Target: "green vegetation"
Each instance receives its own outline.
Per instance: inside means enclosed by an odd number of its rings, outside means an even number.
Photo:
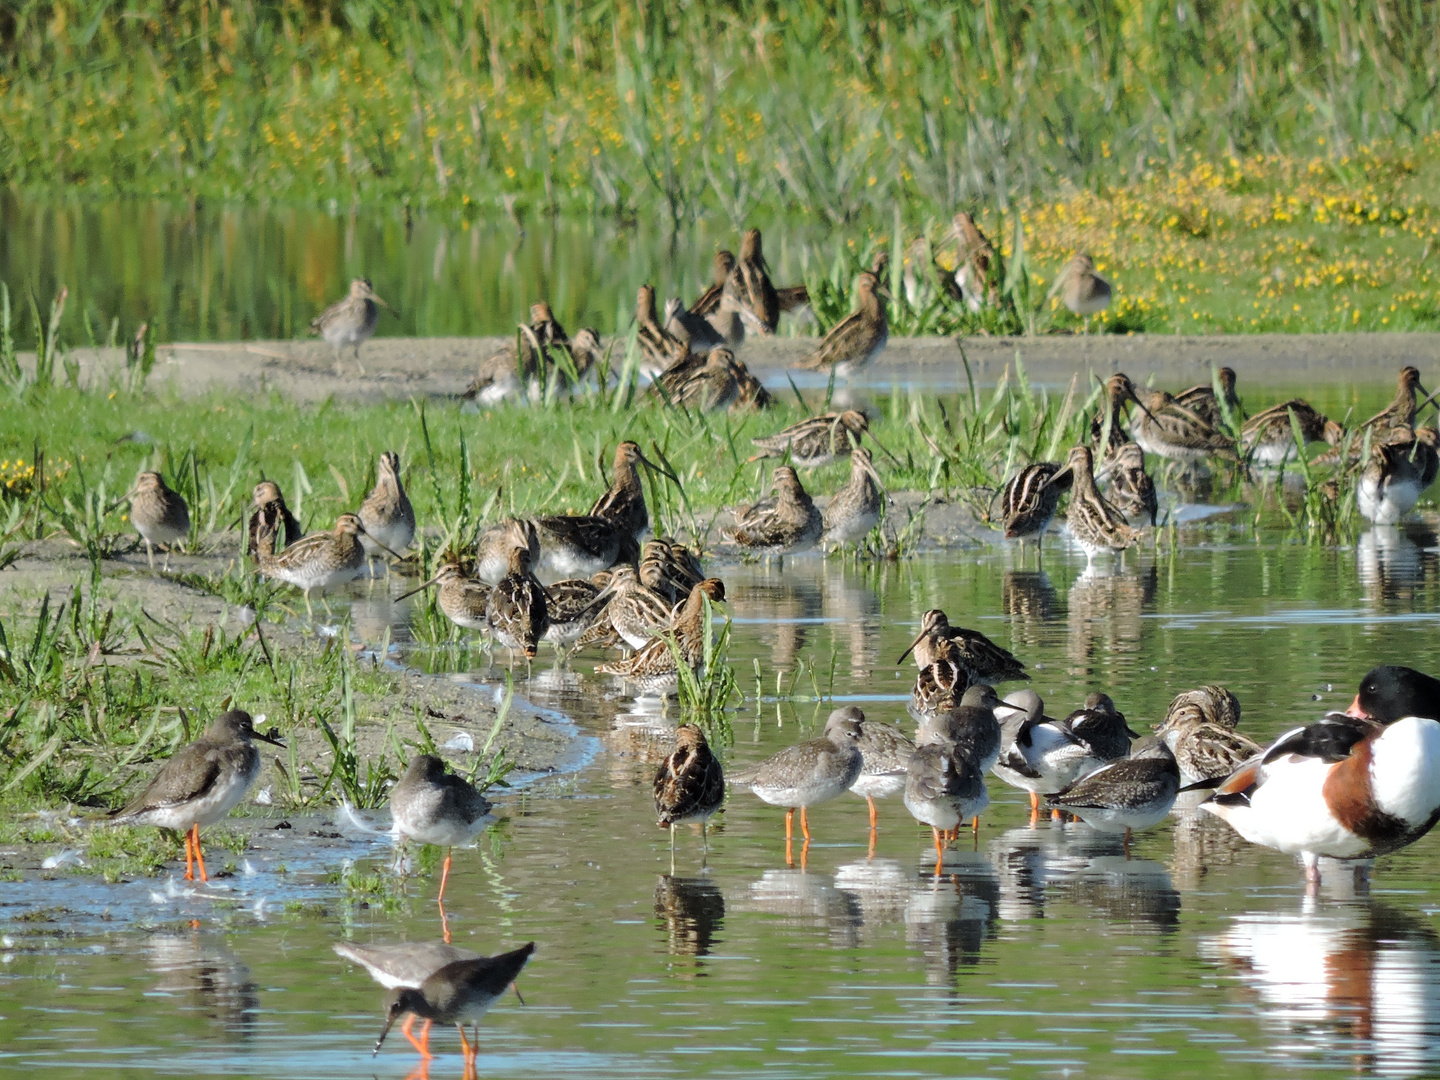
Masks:
[[[1427,4],[1351,5],[1334,0],[1261,10],[1235,0],[1177,4],[1152,0],[1086,6],[1054,1],[940,8],[913,0],[869,0],[836,5],[733,1],[636,6],[603,0],[539,6],[512,0],[411,5],[140,0],[121,10],[100,0],[20,0],[0,15],[0,178],[15,187],[225,199],[271,198],[305,203],[393,201],[420,207],[554,207],[678,222],[717,209],[738,224],[762,203],[837,223],[919,199],[948,211],[959,202],[1004,200],[1065,179],[1080,185],[1134,181],[1158,163],[1325,148],[1338,156],[1379,137],[1407,141],[1432,128],[1440,13]]]

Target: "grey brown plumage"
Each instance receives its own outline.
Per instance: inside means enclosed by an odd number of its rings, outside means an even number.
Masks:
[[[650,523],[642,482],[637,470],[637,464],[661,471],[647,459],[636,442],[626,440],[618,444],[614,458],[610,486],[588,510],[590,516],[608,519],[637,541],[648,531]]]
[[[158,771],[138,796],[110,816],[115,823],[153,826],[186,832],[187,880],[193,879],[192,855],[202,880],[208,880],[199,839],[199,827],[221,821],[241,800],[261,769],[261,758],[252,740],[258,739],[281,747],[285,745],[272,735],[256,732],[250,713],[232,709],[216,719],[199,738],[177,751]]]
[[[638,649],[669,627],[674,619],[676,602],[641,582],[634,568],[622,563],[614,568],[603,592],[611,597],[599,611],[594,623],[579,639],[579,647],[604,643],[609,632],[617,635],[632,649]],[[693,589],[693,585],[684,592],[687,598]]]
[[[478,1047],[478,1032],[474,1046],[465,1037],[464,1024],[476,1024],[516,979],[535,950],[534,941],[518,949],[501,955],[453,962],[437,970],[418,987],[396,987],[386,997],[386,1022],[374,1047],[377,1054],[394,1022],[403,1016],[444,1024],[455,1024],[460,1031],[466,1075],[473,1075]],[[407,1021],[402,1031],[429,1060],[427,1028],[426,1042],[415,1042],[408,1032],[411,1021]]]
[[[772,483],[775,493],[773,501],[763,501],[736,513],[736,524],[730,535],[738,546],[762,554],[784,554],[812,547],[819,541],[824,529],[823,516],[799,480],[794,469],[788,466],[779,466],[772,473]]]
[[[188,505],[180,494],[167,486],[159,472],[147,471],[139,474],[130,494],[130,521],[145,544],[151,569],[153,569],[153,547],[159,545],[165,547],[168,556],[169,547],[187,537],[190,529]]]
[[[1215,427],[1197,411],[1179,402],[1167,392],[1138,389],[1134,391],[1145,409],[1132,427],[1132,435],[1145,451],[1167,459],[1189,462],[1197,461],[1212,455],[1238,461],[1235,439],[1226,432]]]
[[[399,456],[392,451],[385,451],[379,458],[376,483],[362,504],[358,515],[364,528],[360,541],[370,557],[380,553],[382,548],[388,548],[391,553],[399,554],[409,547],[415,535],[415,520],[413,508],[401,480]]]
[[[656,538],[646,542],[642,549],[638,571],[639,581],[672,604],[682,602],[692,588],[705,577],[696,558],[682,545],[677,545],[666,538]]]
[[[1071,312],[1086,318],[1105,309],[1111,301],[1112,291],[1110,283],[1097,272],[1093,259],[1088,254],[1076,254],[1062,271],[1056,283],[1063,303]]]
[[[549,620],[545,590],[530,570],[530,556],[527,548],[516,546],[511,549],[507,574],[492,590],[487,605],[486,617],[495,640],[509,649],[520,651],[529,659],[536,655],[538,644],[548,630]]]
[[[800,363],[800,367],[811,369],[833,369],[837,377],[845,378],[865,368],[885,349],[889,337],[888,317],[879,279],[868,271],[860,274],[856,284],[857,309],[831,329],[813,354]]]
[[[590,580],[581,578],[572,578],[551,583],[545,588],[547,627],[542,639],[552,644],[558,653],[562,653],[578,642],[597,619],[599,612],[597,601],[602,588]]]
[[[606,516],[584,515],[548,515],[529,519],[536,532],[540,549],[539,568],[550,578],[588,577],[600,571],[608,569],[620,560],[633,561],[638,552],[634,534],[628,526]]]
[[[492,405],[508,399],[539,399],[541,385],[558,379],[560,389],[571,389],[576,382],[582,381],[600,358],[601,346],[598,333],[590,328],[582,328],[572,340],[555,317],[549,304],[542,301],[531,306],[531,322],[518,328],[515,337],[480,363],[476,376],[462,395],[464,399],[477,401],[483,405]]]
[[[993,245],[978,227],[970,213],[962,211],[954,216],[950,235],[957,242],[956,266],[951,279],[959,293],[958,299],[973,313],[985,306],[995,306],[999,301],[998,284],[991,280],[991,267],[995,257]]]
[[[690,306],[688,310],[693,314],[701,316],[710,316],[719,310],[727,281],[735,267],[736,261],[734,254],[727,250],[722,249],[717,251],[712,263],[712,282],[706,289]]]
[[[1174,396],[1175,403],[1189,410],[1216,430],[1223,432],[1227,426],[1225,415],[1228,410],[1234,424],[1240,426],[1244,419],[1243,408],[1236,391],[1237,373],[1226,365],[1216,371],[1215,380],[1219,385],[1220,392],[1218,397],[1214,383],[1198,384]]]
[[[861,447],[855,447],[851,459],[851,475],[848,482],[827,503],[822,516],[824,528],[822,543],[830,545],[840,545],[862,541],[879,523],[883,506],[883,494],[879,479],[868,451]]]
[[[1094,829],[1125,833],[1127,857],[1131,832],[1149,827],[1164,819],[1175,801],[1180,785],[1180,772],[1174,756],[1167,745],[1154,737],[1145,737],[1134,744],[1128,757],[1114,761],[1083,777],[1059,793],[1048,796],[1048,802],[1077,815]]]
[[[525,547],[529,553],[532,566],[539,564],[541,556],[541,544],[537,527],[532,520],[511,518],[504,520],[482,533],[477,540],[476,576],[481,580],[493,585],[508,573],[510,551],[515,546]]]
[[[317,588],[323,590],[349,582],[365,571],[366,553],[359,539],[365,530],[357,515],[341,514],[331,531],[311,533],[277,554],[273,553],[269,540],[263,533],[259,539],[260,545],[256,553],[259,572],[269,578],[286,582],[304,591],[308,609],[310,591]]]
[[[372,336],[378,324],[379,306],[390,307],[374,292],[370,280],[363,278],[352,279],[347,296],[328,307],[310,322],[310,331],[319,335],[334,348],[337,365],[342,348],[350,345],[354,351],[354,359],[362,374],[364,370],[359,363],[359,347]]]
[[[673,337],[684,344],[690,354],[703,354],[713,349],[727,344],[726,339],[709,320],[702,316],[687,311],[680,299],[672,298],[666,302],[664,328]]]
[[[859,777],[863,768],[863,757],[858,745],[861,734],[860,725],[852,719],[845,718],[827,726],[823,737],[787,747],[747,771],[732,777],[733,783],[749,786],[752,792],[765,803],[786,808],[786,839],[790,841],[794,809],[800,807],[802,832],[807,842],[812,838],[808,828],[808,808],[837,798],[849,790]]]
[[[1412,366],[1405,366],[1398,376],[1396,396],[1387,407],[1365,421],[1361,428],[1398,429],[1413,429],[1417,408],[1417,395],[1427,395],[1420,381],[1420,373]]]

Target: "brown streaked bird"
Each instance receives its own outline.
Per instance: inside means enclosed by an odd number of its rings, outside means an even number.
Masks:
[[[725,587],[719,579],[709,578],[697,584],[674,618],[668,632],[664,636],[652,638],[627,659],[597,666],[596,672],[616,675],[637,686],[644,692],[662,694],[673,692],[678,684],[677,651],[680,661],[696,673],[704,662],[704,645],[707,604],[725,601]]]
[[[726,283],[724,292],[737,302],[748,332],[764,335],[773,334],[777,328],[780,311],[779,298],[769,276],[769,271],[763,255],[761,230],[750,228],[743,235],[739,257]]]
[[[776,497],[736,513],[736,526],[729,534],[738,546],[758,554],[782,555],[811,548],[819,541],[824,529],[823,516],[801,484],[794,469],[788,466],[779,466],[772,473],[772,483]]]
[[[799,367],[815,370],[831,367],[837,377],[847,378],[868,366],[887,346],[889,332],[884,291],[877,276],[869,271],[860,273],[857,283],[857,309],[833,327],[811,356],[800,362]]]
[[[1168,725],[1160,735],[1171,749],[1180,770],[1181,784],[1187,786],[1225,779],[1247,762],[1264,754],[1264,748],[1240,732],[1223,726],[1202,722]]]
[[[1412,430],[1417,412],[1417,395],[1429,396],[1420,382],[1420,373],[1412,366],[1405,366],[1399,374],[1396,395],[1390,405],[1365,421],[1361,428],[1377,427],[1383,429],[1403,428]]]
[[[1066,308],[1084,320],[1084,328],[1088,331],[1090,317],[1104,310],[1111,303],[1112,291],[1110,283],[1097,272],[1093,259],[1087,254],[1076,254],[1058,276],[1051,292],[1052,297],[1058,291]]]
[[[341,351],[345,346],[353,346],[355,363],[361,375],[366,374],[359,360],[359,347],[372,336],[378,323],[380,305],[392,310],[389,305],[374,292],[370,280],[363,278],[352,279],[347,296],[328,307],[311,321],[310,331],[319,335],[335,349],[335,363],[338,368]]]
[[[772,405],[773,400],[771,395],[761,382],[740,359],[732,358],[730,364],[730,373],[737,386],[737,397],[731,408],[732,412],[742,410],[765,411]]]
[[[1037,462],[1023,468],[1008,480],[1002,490],[1001,509],[1005,538],[1022,540],[1031,537],[1035,538],[1038,549],[1062,499],[1071,486],[1071,478],[1063,473],[1063,466],[1050,462]]]
[[[443,760],[434,755],[421,754],[413,758],[404,774],[390,791],[389,802],[395,831],[402,838],[442,847],[446,850],[437,902],[443,906],[443,898],[451,867],[452,847],[469,843],[486,824],[492,806],[481,792],[464,778],[448,771]]]
[[[599,611],[595,623],[579,638],[579,647],[602,642],[610,631],[619,636],[631,649],[639,650],[653,638],[669,628],[675,616],[676,603],[638,580],[635,568],[624,563],[612,568],[609,581],[596,600],[609,597],[608,603]],[[686,598],[691,594],[693,586],[685,591]]]
[[[1204,723],[1234,730],[1238,727],[1241,717],[1241,706],[1237,697],[1225,687],[1217,685],[1205,685],[1198,688],[1180,693],[1170,703],[1164,721],[1155,728],[1155,734],[1163,736],[1170,727],[1196,723]]]
[[[528,660],[535,657],[539,641],[544,637],[549,624],[545,589],[531,572],[529,550],[517,545],[511,549],[506,576],[494,586],[487,604],[486,617],[494,638],[508,649],[522,652]]]
[[[168,556],[170,547],[189,536],[190,518],[186,500],[177,492],[167,486],[159,472],[145,471],[138,475],[134,486],[128,495],[131,504],[130,513],[131,523],[145,544],[150,568],[153,572],[153,545],[163,545],[166,555],[164,568],[168,569]]]
[[[1399,427],[1377,429],[1379,436],[1373,439],[1368,462],[1363,467],[1356,489],[1356,506],[1365,518],[1375,524],[1395,524],[1413,508],[1422,493],[1433,483],[1440,468],[1434,428],[1409,429]]]
[[[955,649],[947,644],[936,657],[919,669],[907,706],[907,711],[920,727],[932,725],[938,716],[958,706],[963,695],[970,685],[969,675],[954,661]]]
[[[186,880],[193,880],[196,866],[202,881],[208,881],[199,835],[199,827],[222,821],[241,800],[261,770],[261,758],[251,740],[258,739],[281,748],[285,745],[275,736],[254,731],[252,715],[241,710],[229,710],[216,719],[199,739],[178,750],[160,769],[138,797],[110,816],[114,823],[153,826],[186,833]]]
[[[724,249],[716,251],[712,264],[712,282],[706,289],[689,307],[689,312],[696,315],[707,317],[716,313],[720,308],[726,285],[736,264],[734,253]]]
[[[1271,406],[1246,421],[1241,432],[1241,452],[1249,459],[1265,465],[1278,466],[1296,455],[1295,429],[1298,425],[1300,441],[1305,444],[1322,441],[1338,449],[1344,438],[1344,430],[1341,425],[1325,416],[1304,400],[1296,398]]]
[[[830,412],[801,421],[773,435],[755,437],[750,441],[762,451],[748,460],[770,457],[783,457],[788,451],[792,464],[799,468],[812,469],[821,468],[849,455],[853,447],[860,445],[862,436],[869,434],[868,419],[862,411],[846,410],[841,412]]]
[[[977,312],[984,306],[995,306],[999,300],[997,284],[990,281],[990,268],[995,256],[993,246],[976,224],[970,212],[961,211],[954,216],[950,235],[957,241],[957,263],[952,279],[959,292],[958,298],[971,312]]]
[[[809,306],[810,300],[807,284],[803,283],[786,287],[778,287],[776,291],[778,304],[781,312],[788,313],[796,312]]]
[[[532,520],[510,518],[503,521],[481,534],[477,540],[477,559],[475,573],[480,580],[493,585],[503,578],[508,571],[510,551],[515,546],[525,547],[529,552],[532,566],[539,563],[541,555],[540,537],[535,524]]]
[[[1145,451],[1170,460],[1192,463],[1213,455],[1230,460],[1238,460],[1235,439],[1225,432],[1216,428],[1190,408],[1179,404],[1168,392],[1141,392],[1145,399],[1146,410],[1132,430],[1135,440]]]
[[[673,365],[684,361],[689,355],[688,347],[672,335],[659,323],[654,289],[650,284],[644,284],[637,290],[636,321],[638,330],[637,345],[640,351],[640,371],[653,378]]]
[[[607,519],[638,542],[650,528],[650,522],[642,483],[636,467],[638,463],[673,480],[675,476],[669,470],[656,465],[646,458],[637,443],[627,440],[618,445],[614,456],[611,481],[608,490],[597,499],[588,512],[589,516]]]
[[[686,550],[683,557],[676,549],[677,545],[665,538],[656,538],[646,542],[642,549],[638,571],[639,581],[672,605],[683,601],[690,591],[704,576],[697,561]]]
[[[1144,452],[1138,444],[1127,442],[1110,455],[1100,473],[1106,480],[1105,496],[1129,521],[1155,526],[1158,514],[1158,497],[1153,480],[1145,469]]]
[[[248,550],[253,556],[259,549],[259,534],[263,529],[274,535],[282,547],[295,543],[303,536],[303,528],[290,510],[278,485],[274,481],[263,480],[256,484],[252,492],[252,512],[248,524]]]
[[[1112,452],[1131,440],[1124,423],[1124,411],[1126,404],[1132,402],[1143,412],[1149,412],[1130,379],[1124,373],[1115,373],[1105,383],[1105,407],[1091,419],[1090,442],[1093,454],[1098,455],[1102,461]]]
[[[857,543],[869,535],[879,523],[884,500],[881,483],[868,451],[861,447],[856,447],[851,454],[851,475],[849,481],[828,502],[822,514],[824,529],[821,539],[823,545],[842,546],[848,543]]]
[[[673,871],[675,829],[679,824],[701,823],[703,849],[708,855],[708,821],[721,807],[724,801],[725,781],[721,764],[711,750],[701,728],[693,723],[679,725],[676,734],[676,747],[660,766],[653,781],[654,803],[659,827],[669,829]]]
[[[538,400],[541,395],[541,383],[559,378],[561,388],[571,388],[572,377],[556,354],[563,352],[568,355],[575,382],[583,379],[600,357],[601,347],[598,333],[590,328],[582,328],[572,341],[555,318],[550,305],[542,301],[530,306],[530,325],[518,327],[517,341],[509,342],[481,363],[477,375],[461,397],[488,406],[507,400]]]
[[[1175,402],[1193,413],[1217,431],[1225,431],[1227,427],[1225,416],[1226,410],[1230,413],[1233,423],[1238,426],[1244,422],[1244,412],[1236,391],[1236,372],[1226,365],[1215,372],[1215,380],[1220,385],[1220,393],[1218,397],[1213,383],[1198,384],[1174,396]]]
[[[940,609],[930,609],[923,614],[919,633],[897,660],[897,665],[913,652],[918,666],[925,667],[941,656],[949,658],[967,674],[969,684],[990,683],[1030,679],[1023,665],[1013,654],[978,631],[951,625],[945,612]]]
[[[484,582],[468,577],[457,561],[447,561],[439,566],[434,577],[394,599],[396,603],[435,584],[441,585],[437,597],[437,607],[451,622],[465,629],[486,631],[489,625],[486,615],[492,587]]]
[[[531,563],[551,579],[588,577],[614,566],[617,561],[633,562],[639,555],[634,535],[623,525],[609,517],[588,515],[549,515],[530,519],[539,539],[540,555],[538,563]]]
[[[1076,446],[1069,451],[1066,467],[1072,474],[1072,492],[1066,520],[1073,538],[1091,560],[1101,552],[1121,552],[1138,543],[1139,533],[1129,525],[1122,513],[1102,496],[1095,482],[1091,450],[1085,446]]]
[[[691,355],[704,353],[727,344],[726,339],[709,320],[686,310],[679,298],[671,298],[666,302],[664,327],[671,336],[684,344]]]
[[[735,376],[735,357],[728,348],[721,347],[712,349],[701,362],[694,359],[671,367],[656,378],[647,391],[647,395],[661,399],[670,405],[702,411],[721,411],[729,408],[738,400],[740,388]]]
[[[407,1017],[401,1031],[427,1062],[431,1057],[428,1048],[429,1023],[454,1024],[460,1032],[465,1076],[473,1078],[478,1050],[478,1022],[515,981],[535,950],[535,943],[531,942],[517,950],[491,957],[455,961],[434,972],[417,987],[398,987],[389,991],[386,1000],[386,1021],[373,1050],[378,1052],[394,1022],[402,1016]],[[410,1029],[416,1016],[427,1021],[423,1040],[418,1041],[411,1036]],[[466,1040],[465,1023],[472,1023],[475,1043]]]
[[[368,557],[373,557],[383,549],[399,554],[409,547],[415,536],[415,519],[412,505],[404,489],[400,476],[400,462],[397,454],[387,450],[379,458],[376,483],[362,504],[358,515],[364,528],[360,539]]]
[[[359,538],[365,531],[359,517],[353,514],[341,514],[331,531],[311,533],[275,555],[272,548],[273,537],[262,533],[257,558],[258,571],[268,578],[283,581],[304,591],[307,614],[312,614],[310,595],[312,589],[325,590],[349,582],[364,572],[367,557]]]
[[[598,598],[603,589],[588,579],[574,578],[554,582],[545,589],[548,624],[542,640],[550,642],[559,657],[576,644],[596,621],[599,614]]]

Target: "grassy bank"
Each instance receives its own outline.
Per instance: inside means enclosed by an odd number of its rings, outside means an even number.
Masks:
[[[219,199],[404,203],[469,211],[554,207],[679,223],[715,210],[741,223],[760,205],[836,223],[919,203],[948,214],[957,203],[1002,201],[1067,180],[1083,186],[1134,182],[1158,165],[1275,153],[1338,158],[1378,138],[1409,142],[1433,127],[1440,12],[1419,2],[1354,5],[1335,0],[1280,7],[1241,2],[995,3],[944,10],[915,0],[854,0],[841,4],[751,2],[634,5],[605,0],[538,5],[509,0],[384,4],[261,0],[139,0],[121,10],[99,0],[24,0],[0,13],[0,175],[10,186]]]

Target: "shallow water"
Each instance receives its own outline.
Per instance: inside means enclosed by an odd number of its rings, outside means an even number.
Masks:
[[[594,326],[607,335],[632,323],[636,288],[650,281],[663,299],[673,294],[690,301],[709,284],[711,259],[719,246],[738,250],[738,236],[717,225],[698,225],[673,238],[662,230],[627,228],[606,220],[538,218],[519,227],[499,214],[465,225],[453,219],[366,211],[357,215],[257,206],[190,207],[162,202],[118,202],[95,205],[37,202],[0,192],[0,280],[9,285],[23,325],[29,326],[28,292],[43,306],[64,286],[70,289],[65,341],[83,345],[85,316],[103,344],[112,319],[119,316],[122,339],[146,320],[160,342],[305,337],[312,317],[344,294],[352,277],[365,276],[397,313],[382,313],[378,336],[510,335],[536,299],[547,298],[566,327]],[[766,260],[784,284],[802,280],[810,258],[830,267],[839,238],[806,225],[756,222],[767,231]]]
[[[650,806],[650,781],[675,719],[625,696],[584,658],[568,673],[540,668],[516,689],[534,706],[567,714],[593,743],[575,773],[537,778],[497,798],[503,821],[478,849],[457,853],[446,904],[456,943],[489,953],[533,939],[540,947],[520,983],[527,1005],[507,997],[481,1027],[480,1075],[621,1077],[740,1076],[1177,1076],[1433,1075],[1440,1067],[1440,900],[1434,836],[1377,863],[1369,890],[1334,870],[1317,900],[1307,900],[1293,860],[1246,844],[1218,822],[1189,813],[1139,836],[1127,862],[1117,840],[1079,825],[1028,827],[1024,798],[995,781],[976,850],[962,840],[937,878],[928,836],[894,799],[882,803],[877,850],[868,856],[864,801],[852,797],[816,809],[804,868],[786,866],[781,812],[737,792],[712,831],[709,864],[702,867],[699,834],[681,831],[674,867]],[[1052,536],[1042,572],[1007,549],[973,549],[872,568],[806,556],[777,565],[722,565],[735,621],[732,660],[746,692],[724,760],[735,769],[814,732],[835,699],[862,701],[869,715],[902,722],[913,668],[894,667],[923,609],[937,605],[1010,647],[1028,663],[1053,715],[1074,708],[1092,688],[1109,691],[1137,730],[1157,721],[1174,693],[1206,681],[1227,684],[1244,704],[1243,730],[1260,740],[1349,702],[1361,673],[1382,660],[1440,670],[1436,534],[1424,526],[1368,532],[1353,549],[1320,550],[1234,530],[1223,516],[1184,532],[1179,550],[1144,551],[1101,573]],[[372,1061],[382,990],[329,950],[335,938],[387,941],[438,937],[433,851],[390,901],[325,880],[349,858],[359,871],[391,876],[394,854],[384,841],[300,820],[243,855],[251,868],[204,896],[173,895],[163,880],[107,885],[73,874],[0,886],[0,1074],[87,1069],[98,1075],[403,1076],[418,1058],[398,1036]],[[409,612],[357,590],[356,631],[373,640]],[[456,1035],[439,1031],[430,1076],[461,1074]],[[400,634],[396,657],[443,668]]]

